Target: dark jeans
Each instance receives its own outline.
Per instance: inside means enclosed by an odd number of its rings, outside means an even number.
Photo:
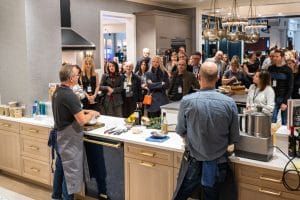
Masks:
[[[277,121],[278,112],[279,112],[281,104],[282,104],[283,98],[279,97],[276,97],[275,100],[275,105],[272,118],[272,123],[276,123]],[[287,123],[287,110],[283,111],[281,111],[281,123],[282,125],[286,125]]]
[[[200,185],[201,191],[201,199],[204,200],[219,200],[221,191],[222,188],[224,183],[227,176],[233,176],[230,170],[228,163],[222,163],[218,164],[219,174],[213,187],[208,187],[201,185],[202,169],[202,162],[197,160],[193,158],[192,158],[187,161],[186,160],[188,166],[187,170],[177,194],[174,198],[174,200],[185,200],[189,198],[196,188],[197,189]]]
[[[53,184],[52,199],[74,200],[74,194],[69,195],[67,189],[66,181],[64,175],[62,163],[61,158],[58,152],[57,145],[56,146],[56,155],[57,155],[56,159],[54,177]]]

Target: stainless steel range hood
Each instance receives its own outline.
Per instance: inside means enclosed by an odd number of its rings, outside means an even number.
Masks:
[[[87,40],[78,33],[71,28],[71,21],[70,4],[70,0],[60,0],[61,12],[61,23],[62,29],[61,27],[62,45],[62,50],[95,50],[96,48],[95,44]]]

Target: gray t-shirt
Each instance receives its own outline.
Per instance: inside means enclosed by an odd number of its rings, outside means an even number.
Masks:
[[[81,105],[79,99],[75,94],[69,87],[64,86],[57,88],[57,91],[53,94],[52,101],[52,106],[55,125],[59,132],[60,131],[67,127],[67,126],[72,124],[75,120],[75,119],[74,115],[81,111],[82,110]]]
[[[200,161],[210,161],[219,158],[225,154],[229,144],[237,143],[239,139],[239,128],[237,107],[233,99],[220,93],[213,90],[200,90],[200,91],[183,97],[180,105],[176,132],[180,135],[186,137],[186,146],[192,156]]]
[[[234,72],[230,69],[228,70],[226,70],[223,76],[228,79],[233,77],[234,76],[236,77],[238,81],[244,81],[244,75],[242,71],[240,70],[236,72]]]

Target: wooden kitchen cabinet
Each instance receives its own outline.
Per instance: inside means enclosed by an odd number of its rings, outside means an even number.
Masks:
[[[48,128],[37,126],[26,124],[20,124],[20,132],[21,162],[21,175],[27,178],[47,185],[51,185],[51,156],[50,149],[47,144],[50,130]]]
[[[0,120],[0,169],[15,174],[20,175],[21,170],[20,163],[20,152],[19,133],[19,125],[17,122],[13,122],[4,120]]]
[[[290,191],[285,188],[282,183],[281,176],[282,178],[282,172],[280,171],[273,170],[251,166],[240,164],[235,163],[235,175],[238,185],[239,200],[261,199],[268,200],[280,200],[296,200],[300,199],[300,191]],[[288,183],[294,186],[298,183],[298,179],[296,174],[290,174],[287,178]]]
[[[173,194],[174,186],[174,179],[173,156],[173,152],[159,149],[130,144],[125,144],[125,199],[128,200],[162,200],[171,199]]]

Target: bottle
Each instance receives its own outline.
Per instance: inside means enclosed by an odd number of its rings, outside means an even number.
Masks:
[[[139,103],[137,103],[136,106],[135,112],[134,110],[135,121],[134,125],[141,125],[141,121],[142,113],[140,108],[139,107]]]
[[[292,125],[290,128],[289,142],[288,140],[289,144],[288,145],[288,155],[291,157],[295,157],[296,155],[296,138],[294,134],[294,128]]]
[[[161,122],[161,133],[166,134],[168,133],[168,125],[167,121],[166,114],[164,111],[163,114]]]
[[[37,100],[36,102],[35,100],[32,108],[32,115],[34,118],[37,114],[38,115],[39,108]]]

